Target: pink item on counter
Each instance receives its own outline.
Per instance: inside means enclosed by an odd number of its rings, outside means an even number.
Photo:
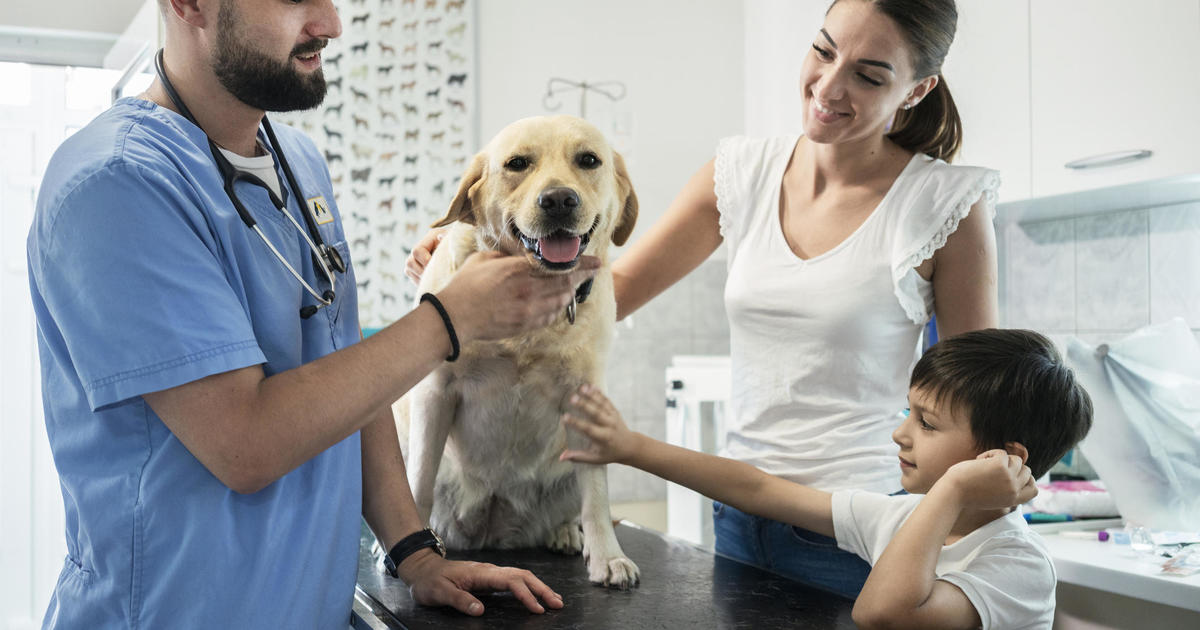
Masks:
[[[1108,490],[1105,487],[1092,481],[1053,481],[1053,482],[1042,484],[1038,484],[1038,487],[1046,490],[1084,492],[1104,492]]]

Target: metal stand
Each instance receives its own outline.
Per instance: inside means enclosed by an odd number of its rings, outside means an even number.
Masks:
[[[546,93],[543,98],[543,104],[546,109],[552,111],[558,110],[562,105],[553,98],[558,94],[578,89],[580,93],[580,117],[586,118],[586,106],[588,91],[595,92],[615,102],[625,97],[626,93],[626,87],[622,82],[612,81],[596,83],[589,83],[585,81],[576,82],[560,78],[552,78],[548,81]]]

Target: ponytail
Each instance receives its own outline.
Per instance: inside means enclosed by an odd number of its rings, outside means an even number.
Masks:
[[[937,84],[913,109],[897,111],[891,131],[887,137],[904,149],[950,162],[961,146],[962,134],[962,124],[955,104],[944,77],[939,72]]]
[[[892,20],[906,39],[912,58],[912,78],[917,80],[936,75],[939,83],[912,109],[897,111],[887,137],[903,148],[950,162],[960,148],[962,135],[962,122],[941,70],[944,60],[953,41],[957,28],[957,8],[954,0],[869,0],[874,8]]]

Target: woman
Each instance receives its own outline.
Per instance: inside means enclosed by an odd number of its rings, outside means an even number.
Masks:
[[[935,312],[941,336],[997,325],[995,238],[990,218],[999,176],[988,169],[947,165],[960,144],[961,123],[940,69],[954,36],[957,15],[953,0],[834,0],[802,66],[803,136],[761,140],[738,137],[721,140],[714,158],[692,177],[661,219],[612,266],[619,318],[632,312],[692,271],[724,242],[729,246],[725,302],[730,323],[733,384],[726,454],[776,475],[826,491],[854,488],[893,493],[900,490],[895,447],[890,438],[907,393],[907,375],[916,360],[922,327]],[[854,598],[870,567],[830,538],[714,503],[714,527],[718,552]],[[429,236],[410,257],[408,274],[418,276],[437,237]]]

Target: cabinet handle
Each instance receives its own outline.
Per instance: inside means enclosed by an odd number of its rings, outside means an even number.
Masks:
[[[1065,168],[1078,170],[1105,167],[1148,158],[1154,154],[1151,150],[1143,149],[1139,150],[1133,150],[1121,151],[1092,156],[1071,161],[1064,164]]]

